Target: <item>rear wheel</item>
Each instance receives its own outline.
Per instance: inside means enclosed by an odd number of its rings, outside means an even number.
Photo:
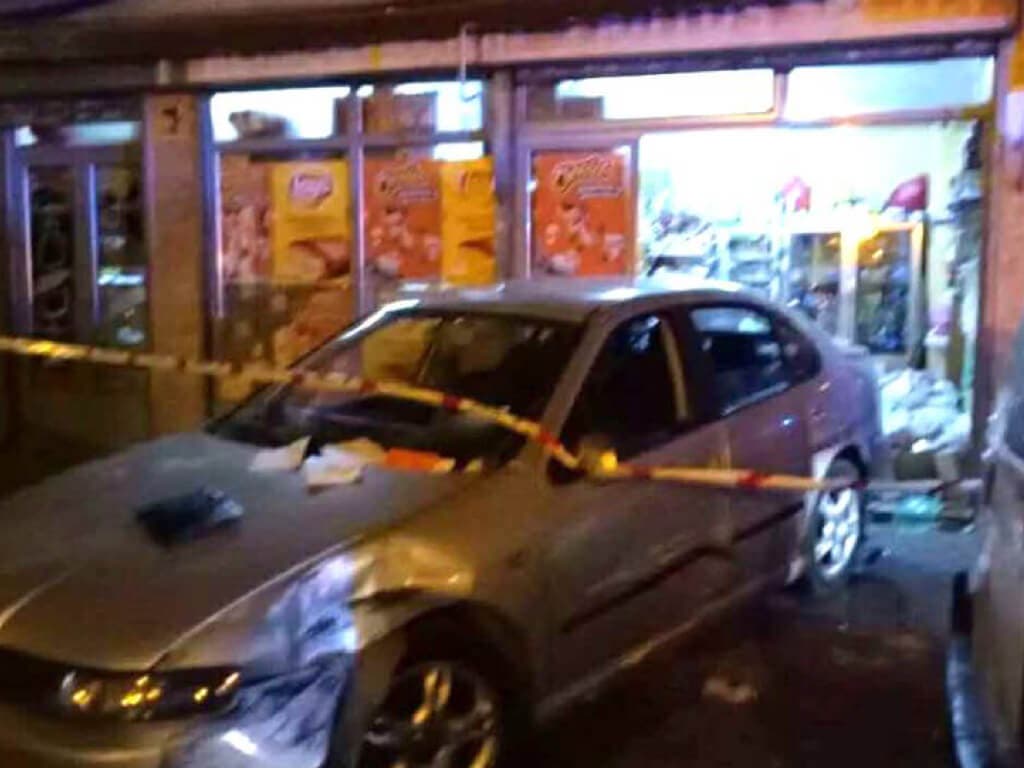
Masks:
[[[820,494],[811,513],[806,534],[804,555],[807,563],[807,579],[816,591],[827,592],[845,585],[864,537],[865,521],[862,489],[855,487]],[[826,477],[830,479],[843,479],[855,483],[863,478],[860,471],[850,460],[838,459],[831,465]]]

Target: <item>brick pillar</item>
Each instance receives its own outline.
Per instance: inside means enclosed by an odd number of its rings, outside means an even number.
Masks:
[[[154,352],[190,356],[201,356],[204,352],[204,268],[202,148],[198,101],[193,95],[161,94],[146,96],[144,108],[144,138],[147,238],[150,257],[150,279],[149,290],[151,345]],[[207,388],[205,380],[195,377],[155,372],[151,374],[150,397],[151,430],[156,435],[195,429],[206,416]]]
[[[996,395],[1006,378],[1012,358],[1013,344],[1017,329],[1024,318],[1024,91],[1011,91],[1010,70],[1014,44],[1008,41],[1003,43],[997,60],[996,91],[996,118],[991,128],[995,133],[987,166],[989,195],[985,260],[983,271],[982,304],[975,409],[975,437],[978,445],[983,445],[984,428]]]

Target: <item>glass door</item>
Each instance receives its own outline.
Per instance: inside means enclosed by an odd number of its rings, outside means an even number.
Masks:
[[[13,187],[20,192],[9,201],[17,228],[13,241],[21,243],[22,258],[11,266],[17,277],[11,293],[15,333],[55,341],[139,350],[149,348],[148,305],[148,255],[146,243],[141,156],[137,144],[75,145],[70,138],[52,137],[13,149]],[[53,452],[53,468],[142,440],[149,435],[149,376],[145,371],[38,360],[19,360],[12,368],[12,418],[16,420],[18,439],[27,451]]]
[[[33,150],[22,157],[21,175],[24,194],[27,295],[14,298],[25,307],[20,332],[53,340],[135,348],[147,343],[147,264],[143,220],[140,164],[127,147],[87,148]]]

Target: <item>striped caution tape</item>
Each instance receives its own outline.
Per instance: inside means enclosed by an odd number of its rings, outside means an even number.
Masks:
[[[260,365],[195,360],[171,355],[144,353],[34,339],[0,336],[0,351],[22,356],[201,376],[216,379],[242,379],[254,385],[296,386],[316,391],[361,394],[380,394],[470,415],[490,422],[537,444],[548,456],[570,470],[585,471],[603,481],[650,480],[701,486],[752,491],[831,492],[862,485],[841,479],[818,479],[800,476],[768,474],[747,470],[623,464],[584,469],[582,461],[539,423],[518,417],[506,410],[447,393],[397,382],[377,381],[335,373],[318,373],[296,369],[283,369]],[[396,468],[437,473],[456,471],[453,463],[434,464],[425,471],[422,456],[395,454]]]

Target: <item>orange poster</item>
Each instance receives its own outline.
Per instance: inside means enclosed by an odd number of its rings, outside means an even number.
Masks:
[[[422,159],[384,159],[369,157],[365,164],[366,190],[366,245],[368,262],[375,275],[386,280],[435,279],[441,275],[442,231],[442,215],[440,165],[437,161]]]
[[[533,216],[534,266],[537,273],[568,276],[628,275],[632,268],[632,250],[630,246],[632,195],[630,191],[626,156],[616,152],[588,153],[558,153],[537,153],[534,158],[536,185]]]

